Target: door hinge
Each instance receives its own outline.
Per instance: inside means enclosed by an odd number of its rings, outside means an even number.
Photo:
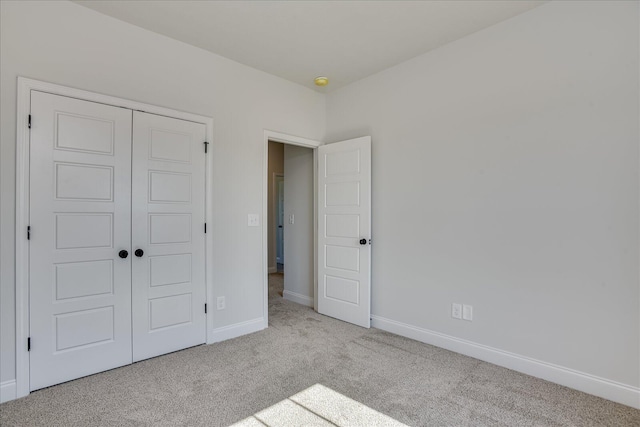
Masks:
[[[30,236],[31,228],[30,226],[27,226],[27,240],[30,240]]]
[[[31,339],[32,338],[28,337],[27,342],[27,351],[30,351],[31,349]]]
[[[206,235],[207,231],[207,223],[204,223],[204,232]]]
[[[208,151],[208,148],[209,142],[205,141],[204,143],[205,149],[205,153],[209,152]]]
[[[207,303],[205,303],[204,306],[204,311],[206,315],[207,312]]]
[[[29,113],[28,118],[28,127],[30,130],[31,126],[31,116]]]

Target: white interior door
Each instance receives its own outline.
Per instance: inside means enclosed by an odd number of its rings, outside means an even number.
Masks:
[[[370,327],[370,320],[371,198],[371,138],[369,136],[320,146],[318,152],[318,311],[322,314],[337,318],[366,328]]]
[[[120,250],[130,252],[131,208],[131,110],[33,91],[31,95],[30,186],[30,389],[34,390],[130,363],[132,359],[131,334],[131,255],[119,257]]]
[[[133,290],[133,359],[136,361],[204,343],[206,338],[205,242],[205,147],[206,125],[135,111],[133,124],[132,247]]]

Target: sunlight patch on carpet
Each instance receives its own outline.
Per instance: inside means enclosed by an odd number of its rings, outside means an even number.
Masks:
[[[316,384],[260,412],[233,425],[232,427],[265,427],[326,426],[337,426],[341,427],[354,426],[406,427],[405,425],[387,416],[320,384]]]

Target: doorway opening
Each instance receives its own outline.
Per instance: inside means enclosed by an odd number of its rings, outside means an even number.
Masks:
[[[268,214],[266,223],[268,228],[269,275],[268,280],[269,290],[268,297],[273,302],[280,298],[313,307],[314,293],[314,169],[314,154],[311,148],[292,145],[270,140],[268,144]]]
[[[263,280],[264,298],[263,310],[264,328],[269,326],[269,298],[284,299],[312,307],[317,310],[317,273],[316,233],[317,229],[316,198],[317,148],[321,146],[321,142],[271,131],[265,131],[263,142],[264,146],[263,167]],[[296,201],[301,203],[302,207],[297,206]]]

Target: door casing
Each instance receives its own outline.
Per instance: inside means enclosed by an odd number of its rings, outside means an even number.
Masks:
[[[30,140],[29,119],[31,108],[30,96],[32,90],[115,106],[204,124],[206,128],[206,139],[209,144],[209,154],[206,159],[205,184],[205,219],[208,224],[213,225],[213,189],[211,184],[213,164],[213,156],[210,151],[213,140],[213,119],[208,117],[87,91],[18,76],[17,88],[16,135],[16,287],[15,301],[16,321],[16,398],[27,396],[30,392],[29,379],[29,353],[27,347],[27,340],[29,336],[29,245],[27,238],[27,228],[29,224],[29,182],[30,178],[29,157]],[[206,299],[209,307],[213,306],[212,258],[206,255],[213,253],[213,244],[212,233],[206,233],[205,238],[205,275]],[[208,310],[206,322],[207,338],[208,344],[213,342],[213,310]],[[32,120],[38,120],[35,116]]]

